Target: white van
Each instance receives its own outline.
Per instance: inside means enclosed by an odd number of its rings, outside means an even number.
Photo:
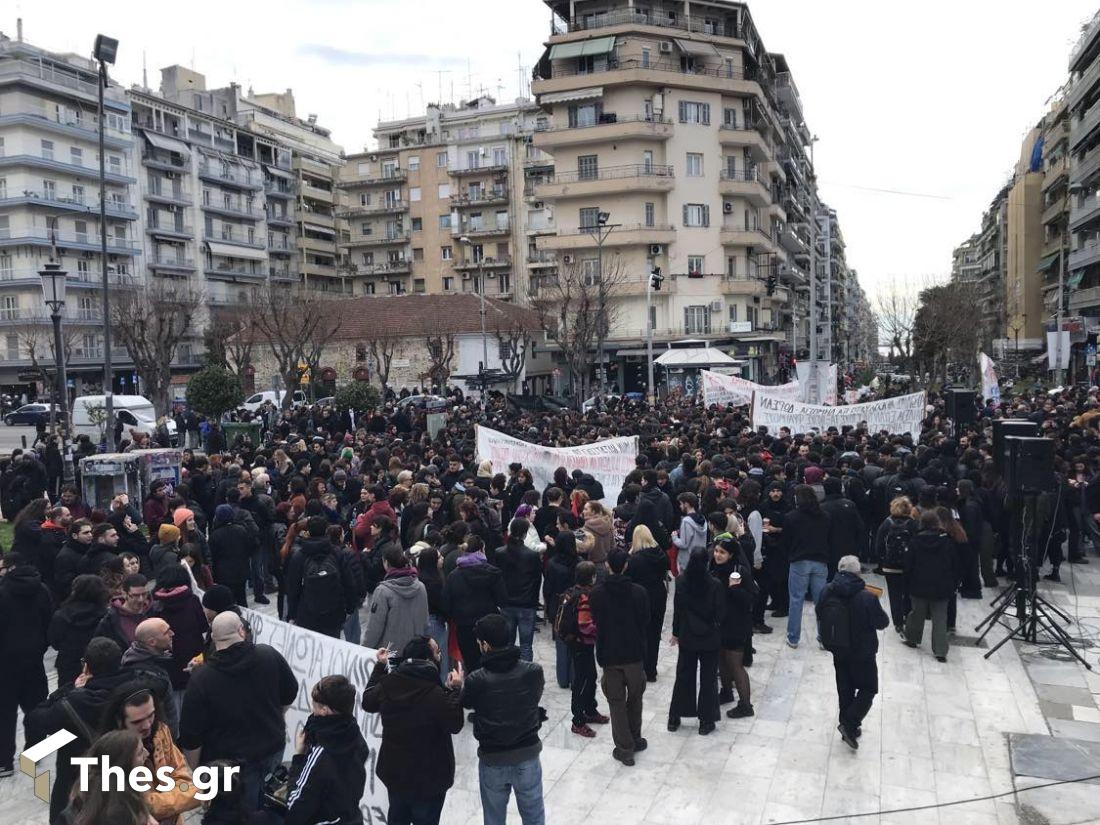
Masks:
[[[286,395],[286,391],[262,391],[249,396],[238,408],[255,413],[264,403],[269,402],[278,407],[280,407]],[[292,406],[298,406],[306,402],[305,395],[302,391],[298,390],[292,394]]]
[[[152,402],[142,396],[132,395],[113,395],[113,409],[117,420],[122,421],[124,437],[131,429],[153,437],[156,427],[156,414]],[[105,415],[106,396],[102,395],[79,396],[74,401],[72,413],[73,429],[76,435],[87,434],[96,442],[102,437],[104,424],[101,420]],[[170,416],[167,421],[167,426],[173,445],[178,440],[175,423]]]

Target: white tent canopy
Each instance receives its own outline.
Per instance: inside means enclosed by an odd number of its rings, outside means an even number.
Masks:
[[[715,348],[709,347],[693,348],[668,349],[655,359],[655,363],[667,368],[703,368],[715,366],[738,366],[744,363]]]

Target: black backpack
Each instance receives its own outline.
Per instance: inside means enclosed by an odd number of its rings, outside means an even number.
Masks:
[[[883,557],[881,561],[883,566],[896,570],[905,570],[910,550],[910,542],[912,535],[909,529],[896,525],[890,525],[883,541]]]
[[[850,608],[850,600],[840,597],[832,587],[828,587],[817,609],[818,627],[821,642],[825,649],[833,653],[846,653],[853,647]]]
[[[560,639],[568,643],[573,643],[579,640],[578,603],[581,591],[578,586],[574,586],[562,594],[553,627],[555,635]]]
[[[344,594],[339,567],[332,553],[320,558],[313,556],[307,558],[304,567],[301,600],[298,613],[314,618],[324,618],[341,619],[344,615]]]

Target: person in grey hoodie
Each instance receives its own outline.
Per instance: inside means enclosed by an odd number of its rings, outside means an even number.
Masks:
[[[379,584],[371,598],[370,610],[362,643],[366,647],[377,649],[385,646],[400,652],[413,637],[425,634],[428,620],[428,603],[426,587],[418,580],[416,569],[409,564],[403,550],[394,545],[386,548],[382,563],[386,572],[384,580]]]
[[[679,573],[683,573],[693,552],[707,549],[707,528],[706,521],[702,514],[697,511],[698,505],[698,498],[693,492],[684,492],[677,497],[683,517],[678,531],[673,536],[673,543],[677,549],[677,565]]]

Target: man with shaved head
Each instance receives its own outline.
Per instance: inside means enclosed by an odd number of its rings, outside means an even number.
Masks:
[[[134,632],[134,640],[124,652],[122,658],[122,670],[131,672],[134,676],[150,683],[161,702],[164,720],[174,735],[178,732],[179,709],[176,703],[171,683],[171,674],[173,665],[172,648],[173,632],[165,620],[158,618],[149,618],[139,623]]]
[[[298,691],[298,682],[284,657],[271,646],[250,641],[240,616],[231,610],[216,615],[211,623],[211,638],[214,650],[192,674],[182,703],[179,742],[192,766],[230,759],[241,766],[242,804],[247,812],[258,811],[261,805],[263,779],[281,762],[286,736],[285,710],[293,703]],[[216,819],[216,808],[222,800],[219,796],[213,800],[209,817]]]

